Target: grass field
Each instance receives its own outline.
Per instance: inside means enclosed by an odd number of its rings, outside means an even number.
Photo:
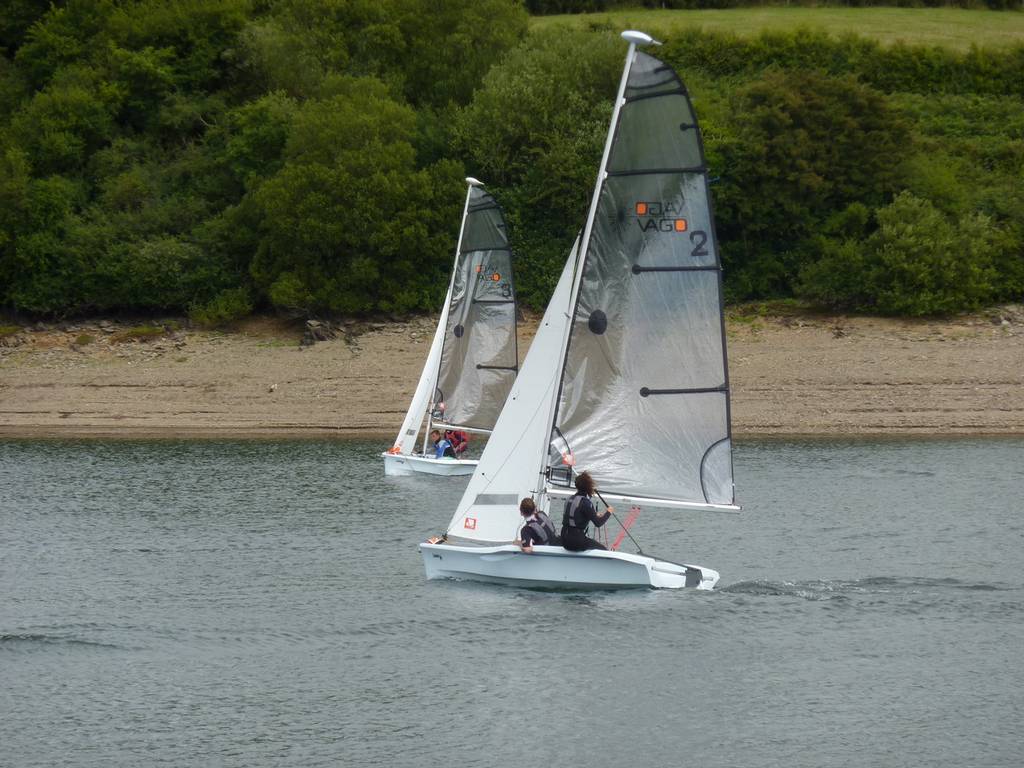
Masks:
[[[985,47],[998,47],[1024,43],[1024,12],[976,10],[948,8],[831,8],[757,7],[720,10],[625,10],[603,13],[535,17],[530,21],[533,29],[565,25],[584,28],[594,25],[610,24],[615,29],[640,29],[652,34],[670,37],[673,31],[691,28],[731,32],[743,36],[754,35],[766,30],[781,31],[803,26],[822,29],[832,34],[854,33],[889,44],[899,41],[920,45],[938,45],[965,51],[973,44]]]

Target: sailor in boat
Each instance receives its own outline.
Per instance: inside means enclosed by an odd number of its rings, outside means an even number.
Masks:
[[[467,433],[460,430],[451,429],[445,431],[444,437],[451,445],[455,453],[456,457],[461,457],[468,447],[469,437]]]
[[[449,441],[441,435],[440,431],[435,429],[431,431],[430,438],[435,449],[435,459],[448,458],[456,458],[456,454],[454,449]]]
[[[524,524],[519,537],[514,543],[518,544],[524,553],[532,553],[534,544],[557,546],[562,542],[555,532],[554,526],[547,515],[537,510],[535,503],[532,498],[527,497],[520,502],[520,512],[524,519]]]
[[[598,514],[591,499],[596,490],[596,484],[588,472],[583,472],[575,478],[576,494],[566,501],[561,537],[563,546],[569,551],[584,551],[590,549],[605,549],[607,548],[587,535],[589,524],[593,523],[597,528],[603,527],[614,511],[612,507],[607,507],[604,515]]]

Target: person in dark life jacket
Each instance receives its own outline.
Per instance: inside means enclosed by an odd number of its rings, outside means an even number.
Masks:
[[[603,545],[588,536],[588,529],[590,522],[600,529],[611,516],[614,508],[608,507],[603,515],[597,513],[595,506],[591,499],[596,489],[596,484],[588,472],[583,472],[574,479],[577,491],[565,504],[561,536],[563,546],[569,551],[584,551],[590,549],[607,549]]]
[[[456,458],[455,452],[449,441],[441,436],[440,430],[431,430],[430,438],[435,449],[435,458],[439,459],[445,457]]]
[[[534,544],[556,546],[561,543],[560,537],[555,532],[554,526],[546,514],[536,509],[536,505],[532,498],[523,498],[520,504],[520,512],[524,519],[524,524],[519,538],[514,541],[524,553],[532,553]]]
[[[469,437],[467,433],[460,430],[453,430],[445,430],[444,436],[450,443],[455,453],[456,457],[461,457],[468,447]]]

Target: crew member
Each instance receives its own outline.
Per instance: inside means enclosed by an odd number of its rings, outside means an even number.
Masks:
[[[445,457],[456,458],[455,452],[449,441],[441,436],[440,430],[431,430],[430,437],[435,449],[435,458],[439,459]]]
[[[452,429],[445,431],[445,437],[451,445],[455,453],[456,457],[461,457],[468,447],[469,437],[466,432],[459,430]]]
[[[554,529],[546,515],[537,511],[535,503],[531,497],[523,498],[520,504],[520,512],[524,519],[524,524],[521,530],[520,537],[514,541],[524,553],[532,553],[534,544],[541,545],[558,545],[558,537],[554,535]]]
[[[563,547],[571,551],[584,551],[590,549],[607,549],[603,545],[588,536],[588,527],[591,522],[598,528],[603,526],[611,516],[614,508],[608,507],[603,515],[598,514],[591,499],[596,489],[596,484],[588,472],[583,472],[575,478],[576,494],[566,501],[561,535]]]

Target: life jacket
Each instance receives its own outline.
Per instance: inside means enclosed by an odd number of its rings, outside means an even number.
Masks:
[[[529,528],[534,534],[537,539],[536,543],[540,545],[544,545],[548,544],[553,533],[553,528],[550,529],[543,521],[534,516],[526,521],[524,528]]]
[[[456,453],[464,450],[468,445],[468,436],[465,432],[458,430],[447,430],[444,435],[449,441]]]
[[[538,520],[548,533],[550,539],[557,535],[554,525],[547,514],[538,510],[535,514]]]
[[[577,521],[577,512],[582,501],[586,497],[581,494],[577,494],[566,501],[563,518],[563,528],[574,528],[584,533],[588,527],[589,521],[584,517],[582,521]]]

